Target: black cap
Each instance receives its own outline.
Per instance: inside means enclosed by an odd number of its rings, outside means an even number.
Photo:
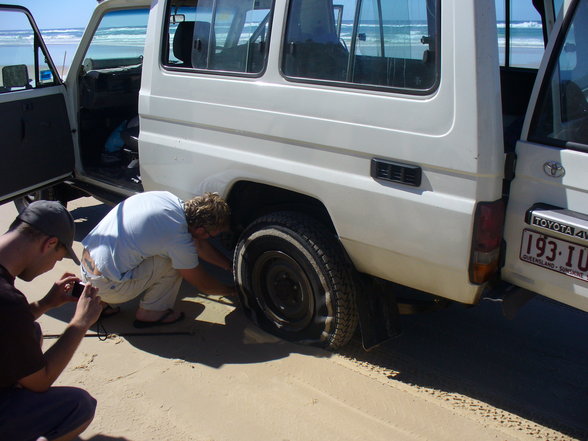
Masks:
[[[72,248],[75,232],[75,224],[71,215],[63,205],[55,201],[38,200],[31,203],[17,218],[33,227],[43,233],[51,237],[56,237],[59,241],[67,250],[70,258],[79,266],[80,262]]]

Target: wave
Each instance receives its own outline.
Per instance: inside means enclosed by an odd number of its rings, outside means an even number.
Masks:
[[[134,26],[132,27],[106,27],[98,29],[96,33],[107,33],[118,34],[131,33],[140,32],[145,34],[147,27],[145,26]]]
[[[42,35],[52,35],[57,34],[72,35],[76,35],[81,36],[84,32],[85,28],[54,28],[52,29],[42,29],[40,30]]]
[[[535,21],[526,21],[522,22],[511,22],[510,26],[511,28],[522,29],[531,29],[536,30],[534,29],[542,30],[542,26],[541,22]],[[505,29],[506,25],[504,22],[498,22],[497,24],[497,28],[501,29]]]
[[[399,29],[408,28],[415,29],[417,28],[427,30],[429,26],[425,23],[394,23],[396,24],[388,23],[383,24],[384,29],[394,29],[401,28]],[[369,29],[371,28],[375,29],[379,29],[379,24],[361,23],[359,28],[365,28]],[[353,23],[342,23],[341,28],[344,29],[353,29]]]
[[[542,25],[540,22],[530,21],[529,22],[511,23],[511,27],[514,28],[533,29],[537,29],[542,30]]]
[[[119,46],[144,46],[146,26],[128,26],[124,27],[100,28],[93,38],[93,44]],[[385,43],[393,45],[402,45],[411,44],[415,46],[421,46],[420,38],[428,32],[426,23],[387,23],[384,27]],[[524,47],[543,47],[543,42],[540,23],[535,21],[512,22],[513,34],[511,34],[513,46]],[[84,28],[57,28],[55,29],[42,29],[41,33],[47,45],[78,45],[84,33]],[[33,37],[31,30],[0,31],[0,46],[11,46],[32,45]],[[360,32],[365,34],[364,46],[376,44],[379,39],[378,24],[366,23],[360,25]],[[349,42],[352,34],[352,24],[343,22],[341,30],[341,38]],[[504,46],[504,23],[498,23],[498,44]],[[219,34],[218,39],[223,40],[225,36]]]
[[[94,44],[130,45],[134,46],[144,44],[146,29],[144,25],[140,27],[108,28],[99,29],[94,36],[93,40]],[[76,45],[80,42],[84,32],[84,28],[65,28],[63,29],[42,29],[41,33],[44,40],[47,45],[63,45],[65,44]],[[12,46],[31,45],[33,41],[33,33],[29,30],[12,30],[8,31],[0,31],[0,46]]]

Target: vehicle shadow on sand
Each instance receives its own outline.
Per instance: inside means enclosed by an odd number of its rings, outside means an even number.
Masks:
[[[588,314],[548,301],[535,299],[525,306],[514,321],[502,317],[500,303],[485,300],[477,307],[454,306],[446,310],[433,313],[402,317],[403,334],[368,353],[362,350],[360,339],[354,339],[340,354],[372,365],[391,382],[401,382],[418,387],[421,392],[435,396],[454,407],[461,408],[510,426],[509,413],[513,414],[578,439],[588,439],[588,383],[585,376],[588,371]],[[525,433],[534,434],[533,424],[520,427]],[[464,400],[459,394],[469,397],[478,401]]]
[[[79,207],[72,210],[70,212],[75,221],[76,228],[74,240],[80,242],[84,239],[87,234],[92,230],[113,207],[106,204],[98,204],[96,205]]]
[[[180,359],[187,362],[203,364],[217,369],[226,364],[240,364],[257,363],[284,358],[294,353],[309,355],[316,357],[330,357],[332,353],[316,348],[290,343],[268,334],[257,328],[232,301],[212,296],[198,295],[192,287],[184,282],[174,309],[184,312],[185,317],[182,321],[169,325],[137,329],[133,325],[135,311],[138,305],[138,298],[121,305],[121,312],[111,317],[105,318],[89,330],[88,335],[95,338],[100,333],[104,339],[108,335],[121,337],[140,350],[169,359]],[[68,304],[47,314],[67,324],[73,314],[76,304]],[[224,324],[199,319],[206,308],[212,308],[214,317],[224,319]]]
[[[201,297],[181,297],[176,304],[177,309],[184,311],[186,319],[179,323],[167,327],[149,328],[154,331],[163,333],[177,331],[184,334],[171,337],[163,335],[161,337],[140,335],[137,329],[122,333],[123,337],[132,345],[141,350],[167,358],[202,364],[215,368],[228,364],[242,364],[257,363],[284,358],[294,353],[323,357],[330,356],[330,353],[319,349],[294,344],[281,340],[262,331],[255,326],[251,322],[238,307],[226,305],[224,299]],[[215,312],[215,316],[224,317],[224,324],[198,319],[205,308],[215,308],[214,302],[221,302],[222,311]]]
[[[131,441],[130,439],[122,437],[114,437],[106,435],[98,434],[86,439],[84,437],[84,441]],[[74,441],[82,441],[82,438],[77,437]]]

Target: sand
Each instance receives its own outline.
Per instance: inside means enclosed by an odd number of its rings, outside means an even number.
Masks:
[[[466,374],[484,369],[468,360],[462,348],[455,349],[448,342],[460,341],[453,336],[427,347],[427,338],[418,337],[418,319],[400,343],[410,343],[406,338],[423,339],[417,349],[438,348],[439,352],[428,350],[432,357],[401,351],[399,346],[384,347],[370,355],[359,350],[358,339],[338,354],[282,341],[259,330],[247,320],[239,308],[225,298],[201,296],[193,287],[183,286],[176,307],[186,312],[187,320],[172,326],[148,329],[145,335],[131,326],[135,303],[122,305],[122,313],[103,322],[112,336],[102,342],[91,329],[57,384],[83,387],[99,401],[96,418],[80,439],[96,441],[138,441],[157,440],[180,441],[281,441],[526,440],[555,440],[582,439],[588,432],[580,414],[561,431],[557,423],[545,418],[533,421],[535,413],[519,409],[510,402],[501,403],[500,397],[509,393],[494,385],[486,394],[484,378]],[[79,226],[74,250],[81,251],[80,239],[109,209],[92,198],[83,198],[68,204]],[[64,271],[79,272],[71,260],[63,260],[51,271],[29,283],[18,281],[17,285],[33,300],[41,297]],[[56,341],[49,336],[62,332],[73,309],[68,305],[39,319],[46,335],[45,348]],[[494,367],[505,380],[524,385],[525,374],[512,369],[500,370],[500,364],[507,368],[516,365],[505,356]],[[0,206],[0,226],[4,230],[16,214],[12,203]],[[563,397],[563,404],[573,400],[580,412],[586,411],[588,398],[581,386],[573,386],[584,400]],[[585,371],[586,364],[573,365],[579,378]],[[507,346],[504,350],[518,358],[517,351]],[[433,333],[443,339],[448,329]],[[546,403],[542,410],[556,413]],[[476,347],[465,338],[466,347]],[[586,350],[585,339],[579,349]],[[543,367],[552,369],[548,360]]]

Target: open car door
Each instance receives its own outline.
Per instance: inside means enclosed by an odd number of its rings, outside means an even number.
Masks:
[[[557,37],[551,38],[532,95],[521,137],[516,146],[517,164],[508,202],[505,227],[506,255],[501,277],[509,282],[588,312],[588,0],[566,0],[565,17],[556,24]]]
[[[33,18],[27,9],[17,6],[0,5],[0,150],[1,154],[0,167],[0,203],[20,195],[57,182],[72,174],[74,167],[73,141],[66,104],[65,89],[51,60]]]

